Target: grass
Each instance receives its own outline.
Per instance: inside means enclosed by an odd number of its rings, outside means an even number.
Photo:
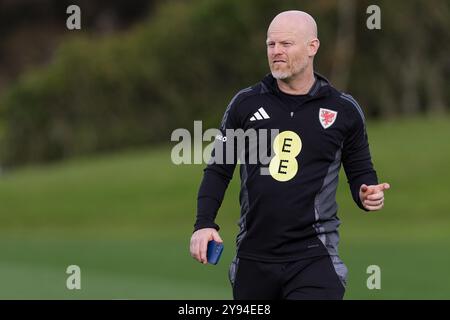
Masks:
[[[234,238],[237,231],[236,222],[239,216],[238,196],[239,182],[236,172],[217,219],[222,228],[221,234],[225,241],[225,252],[218,266],[203,266],[193,261],[188,252],[188,245],[195,214],[197,188],[201,179],[203,165],[177,166],[170,162],[170,146],[103,156],[82,158],[51,165],[29,167],[1,174],[0,182],[0,298],[9,299],[232,299],[226,271],[234,253]],[[450,254],[450,218],[449,211],[450,149],[447,141],[450,136],[449,118],[419,118],[367,124],[374,162],[381,181],[389,182],[393,188],[386,193],[386,208],[381,212],[366,214],[354,206],[342,171],[338,193],[339,215],[342,220],[340,254],[350,271],[346,299],[450,299]],[[82,290],[66,289],[66,267],[73,264],[80,266]],[[380,266],[382,274],[382,290],[367,290],[367,267],[373,264]]]

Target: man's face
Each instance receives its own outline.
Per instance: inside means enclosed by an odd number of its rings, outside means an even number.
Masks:
[[[274,78],[282,80],[292,78],[303,72],[306,68],[309,62],[309,58],[306,41],[293,32],[270,32],[269,30],[266,43],[267,45],[267,50],[268,60],[271,72]]]

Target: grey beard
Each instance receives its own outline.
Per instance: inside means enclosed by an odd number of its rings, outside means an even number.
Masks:
[[[296,75],[301,74],[306,70],[307,66],[306,63],[305,65],[297,69],[299,69],[300,70],[290,70],[282,72],[283,71],[271,71],[272,76],[276,79],[280,80],[284,80],[289,78],[293,76],[294,74]],[[294,69],[295,69],[299,66],[294,66]]]
[[[275,71],[271,72],[272,75],[275,79],[282,80],[289,78],[292,74],[289,70],[289,72],[284,72]]]

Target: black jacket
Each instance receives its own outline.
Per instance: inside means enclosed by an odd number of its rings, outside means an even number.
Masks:
[[[342,163],[346,173],[354,201],[363,209],[359,196],[359,188],[363,183],[369,185],[378,183],[376,173],[372,165],[365,125],[364,114],[357,102],[349,95],[338,91],[322,76],[315,73],[316,80],[309,93],[300,100],[286,100],[276,81],[270,74],[257,84],[241,91],[232,99],[225,112],[220,128],[222,135],[215,143],[225,144],[226,129],[279,129],[280,135],[275,153],[270,163],[245,163],[240,165],[241,183],[240,201],[241,207],[240,231],[237,237],[237,257],[265,261],[281,262],[319,255],[337,255],[339,220],[337,216],[336,191],[338,184],[338,174]],[[237,162],[230,164],[211,163],[206,166],[198,195],[198,208],[195,230],[207,227],[220,228],[214,221]],[[269,143],[267,153],[274,152],[273,145]],[[270,174],[261,174],[265,170]],[[246,147],[245,154],[249,152]]]

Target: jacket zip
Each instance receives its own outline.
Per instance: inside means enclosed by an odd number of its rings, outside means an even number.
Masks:
[[[312,97],[311,97],[305,100],[301,105],[297,106],[297,108],[298,108],[305,105],[307,103],[314,100],[319,99],[322,97],[320,96],[314,96]],[[290,115],[292,119],[294,117],[294,113],[298,111],[300,110],[297,110],[297,111],[293,112],[295,111],[290,111]],[[284,103],[283,104],[288,108],[290,107]]]

